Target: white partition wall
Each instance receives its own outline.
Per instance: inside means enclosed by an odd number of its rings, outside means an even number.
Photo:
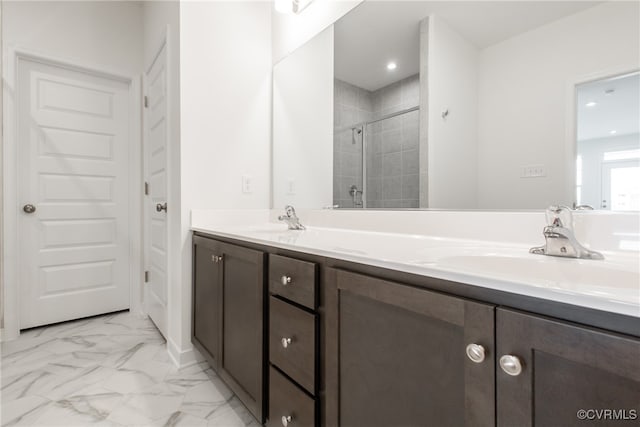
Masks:
[[[273,207],[277,209],[289,204],[303,208],[318,208],[332,204],[333,198],[333,52],[333,28],[332,26],[274,66],[273,83]]]

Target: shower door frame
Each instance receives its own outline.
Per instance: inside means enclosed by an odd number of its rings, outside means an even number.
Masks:
[[[360,128],[362,129],[361,135],[362,141],[362,209],[367,208],[367,177],[366,172],[367,156],[367,140],[366,136],[367,134],[366,130],[367,126],[375,123],[395,117],[415,111],[419,111],[421,106],[417,105],[418,106],[411,107],[387,114],[374,120],[357,123],[351,127],[352,130]]]

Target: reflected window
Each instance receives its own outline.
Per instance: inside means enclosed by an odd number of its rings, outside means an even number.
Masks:
[[[618,162],[605,164],[603,173],[604,177],[603,182],[605,186],[603,193],[605,200],[610,200],[610,209],[616,211],[640,211],[640,163],[631,161],[622,161]]]

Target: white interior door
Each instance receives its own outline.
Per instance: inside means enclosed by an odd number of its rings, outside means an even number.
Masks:
[[[166,53],[166,46],[163,45],[145,76],[146,95],[145,106],[145,173],[147,184],[147,194],[145,206],[145,227],[146,231],[145,248],[145,255],[147,267],[147,282],[145,287],[144,298],[146,310],[152,320],[164,336],[167,336],[166,326],[167,322],[167,223],[167,187],[167,98]]]
[[[20,59],[17,66],[18,197],[20,202],[18,220],[19,254],[20,324],[21,329],[129,308],[130,286],[129,226],[128,222],[129,202],[128,182],[129,166],[129,128],[128,83],[42,61]]]

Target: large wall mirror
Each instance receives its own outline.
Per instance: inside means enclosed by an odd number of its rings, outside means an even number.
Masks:
[[[550,204],[587,205],[599,209],[640,211],[640,13],[639,2],[597,1],[475,1],[471,2],[449,1],[365,1],[313,40],[274,66],[274,208],[290,202],[308,208],[331,206],[354,209],[378,208],[493,209],[541,209]],[[328,133],[327,108],[332,110],[333,123]]]

